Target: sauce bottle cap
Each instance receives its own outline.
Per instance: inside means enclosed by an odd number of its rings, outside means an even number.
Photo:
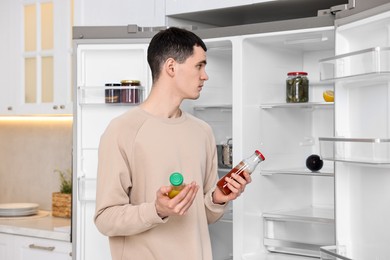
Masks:
[[[260,159],[265,160],[265,158],[261,152],[257,150],[255,152],[259,158],[262,158]]]

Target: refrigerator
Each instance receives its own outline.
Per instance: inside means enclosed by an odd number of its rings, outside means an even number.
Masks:
[[[390,88],[390,4],[385,4],[350,15],[334,15],[324,12],[317,17],[238,26],[194,30],[207,44],[207,71],[209,78],[198,100],[184,102],[182,108],[209,123],[213,129],[217,144],[222,145],[232,142],[233,166],[258,149],[266,158],[252,175],[252,181],[241,196],[229,205],[223,218],[217,223],[209,226],[214,259],[272,260],[345,259],[349,260],[390,259],[386,246],[390,241],[390,210],[387,206],[390,201],[390,176],[388,172],[390,161]],[[146,58],[148,43],[158,29],[129,26],[108,27],[75,27],[73,33],[74,63],[74,188],[72,226],[73,260],[110,259],[108,239],[99,233],[93,223],[96,192],[97,154],[100,136],[113,118],[136,106],[147,97],[152,81]],[[292,71],[306,71],[309,79],[309,101],[302,103],[286,103],[286,74]],[[139,100],[132,103],[107,103],[107,90],[136,90]],[[305,166],[306,159],[313,154],[319,155],[325,164],[320,171],[312,172]],[[141,86],[136,88],[109,85],[128,79],[140,81]],[[325,102],[323,96],[325,90],[334,90],[335,102]],[[218,171],[221,177],[230,170],[222,164]]]

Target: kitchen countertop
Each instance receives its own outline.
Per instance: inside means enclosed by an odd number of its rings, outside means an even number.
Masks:
[[[28,236],[47,239],[51,239],[70,242],[70,230],[71,220],[66,218],[60,218],[51,216],[51,213],[46,211],[39,211],[39,215],[35,216],[19,218],[4,218],[0,217],[0,233],[4,233],[16,235]]]

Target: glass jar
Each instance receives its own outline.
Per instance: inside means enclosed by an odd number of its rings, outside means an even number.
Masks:
[[[287,103],[291,103],[308,102],[309,100],[309,81],[307,77],[307,72],[288,72],[288,77],[286,81],[286,101]]]
[[[121,85],[118,83],[106,83],[105,86],[106,87],[105,92],[105,103],[119,103],[120,99],[119,101],[120,90],[119,88],[115,88],[113,87],[118,87]]]
[[[141,91],[142,87],[140,85],[140,81],[138,80],[122,80],[121,82],[121,86],[126,87],[126,88],[121,89],[120,98],[120,102],[123,103],[131,103],[136,104],[140,103],[141,99]]]

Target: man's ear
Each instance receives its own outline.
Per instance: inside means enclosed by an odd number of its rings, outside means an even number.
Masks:
[[[164,69],[167,74],[171,77],[173,77],[175,75],[176,71],[176,61],[172,58],[168,58],[164,64]]]

